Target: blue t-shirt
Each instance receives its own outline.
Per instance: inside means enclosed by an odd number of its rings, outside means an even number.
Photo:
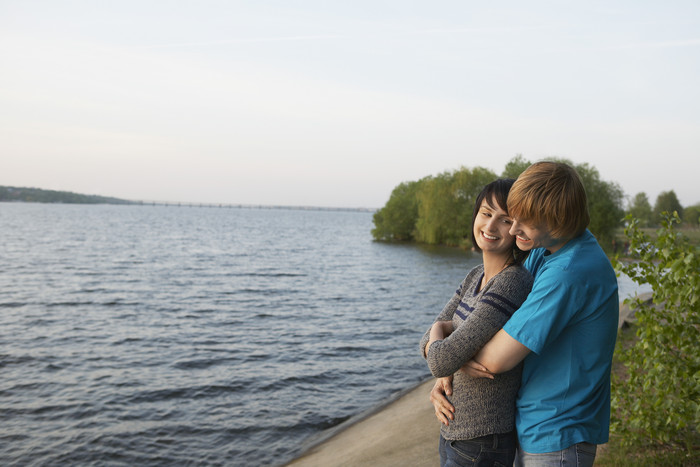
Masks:
[[[580,442],[600,444],[608,441],[610,410],[610,373],[617,331],[619,308],[617,279],[610,262],[588,229],[580,236],[571,240],[552,255],[542,248],[533,250],[524,265],[534,276],[534,285],[529,296],[503,328],[507,333],[532,351],[524,360],[522,383],[516,402],[516,426],[520,445],[525,452],[538,453],[558,451]]]

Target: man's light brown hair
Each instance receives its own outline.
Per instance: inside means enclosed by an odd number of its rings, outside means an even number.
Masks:
[[[544,161],[532,164],[516,180],[509,193],[507,203],[509,214],[518,221],[539,228],[545,228],[551,237],[558,239],[568,239],[576,237],[584,232],[590,221],[586,192],[582,182],[575,169],[564,163]]]

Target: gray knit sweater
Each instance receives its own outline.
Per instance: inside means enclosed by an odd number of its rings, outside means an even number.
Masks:
[[[444,340],[435,341],[428,350],[426,360],[434,377],[444,377],[454,374],[452,395],[449,400],[455,407],[455,419],[446,427],[442,426],[441,433],[444,438],[450,440],[464,440],[496,433],[505,433],[514,429],[515,401],[521,378],[522,364],[511,370],[495,376],[493,380],[485,378],[472,378],[458,370],[484,346],[520,306],[531,290],[533,279],[530,273],[522,266],[510,266],[492,278],[481,291],[476,291],[483,277],[483,265],[479,265],[470,271],[451,300],[446,305],[435,321],[453,321],[454,332]],[[425,347],[429,339],[430,328],[420,342],[421,352],[425,358]]]

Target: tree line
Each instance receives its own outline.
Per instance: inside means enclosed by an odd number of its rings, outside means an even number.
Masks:
[[[459,169],[425,177],[417,181],[404,182],[395,187],[386,205],[374,213],[372,235],[376,241],[407,241],[471,248],[471,215],[475,200],[482,188],[488,183],[499,177],[516,178],[533,163],[518,154],[508,162],[500,175],[481,167]],[[589,228],[604,248],[610,247],[625,214],[631,214],[645,226],[659,225],[663,212],[677,212],[687,224],[697,226],[700,221],[700,204],[683,209],[673,191],[661,193],[653,209],[644,193],[637,194],[629,204],[628,209],[624,208],[625,195],[617,183],[603,180],[596,168],[587,163],[575,164],[565,159],[554,159],[572,165],[580,176],[587,191],[590,216]]]
[[[26,202],[49,203],[84,204],[133,204],[133,202],[117,198],[92,195],[87,195],[64,191],[47,190],[35,188],[0,186],[0,202]]]

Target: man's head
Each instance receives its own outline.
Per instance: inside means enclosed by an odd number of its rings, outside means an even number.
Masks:
[[[536,244],[527,246],[529,236],[517,231],[518,223],[526,227],[524,233],[528,233],[527,228],[548,238],[560,247],[567,241],[583,233],[590,222],[586,192],[582,182],[576,171],[565,163],[543,161],[531,165],[520,175],[510,190],[507,203],[510,216],[516,221],[511,232],[519,237],[517,245],[526,250],[545,245]]]

